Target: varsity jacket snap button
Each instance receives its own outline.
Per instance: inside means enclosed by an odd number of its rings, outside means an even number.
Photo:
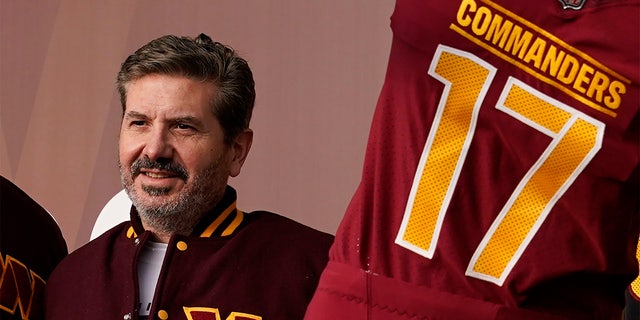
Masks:
[[[128,320],[132,319],[132,314],[130,313],[128,313],[123,316],[123,320]]]
[[[158,318],[164,320],[168,319],[169,317],[168,312],[164,310],[160,310],[159,312],[158,310]]]
[[[187,243],[183,241],[178,241],[176,245],[178,250],[182,251],[186,251],[188,246],[187,247]]]

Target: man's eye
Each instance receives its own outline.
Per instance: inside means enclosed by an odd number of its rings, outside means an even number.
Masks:
[[[178,123],[176,126],[178,129],[183,130],[192,130],[193,128],[192,126],[185,124]]]
[[[141,120],[130,121],[130,126],[141,126],[145,125],[145,121]]]

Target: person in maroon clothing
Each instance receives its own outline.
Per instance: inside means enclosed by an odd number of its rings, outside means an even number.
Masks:
[[[44,319],[44,289],[48,278],[53,269],[68,253],[67,246],[60,229],[53,217],[47,211],[25,192],[12,182],[0,175],[0,319]]]
[[[117,79],[123,112],[119,142],[119,165],[122,183],[133,204],[130,211],[131,219],[118,225],[74,252],[59,265],[52,275],[46,291],[46,319],[301,319],[315,289],[320,274],[326,263],[332,236],[313,229],[276,214],[264,211],[245,213],[236,208],[236,191],[227,184],[228,178],[239,174],[251,146],[253,134],[249,124],[255,99],[254,80],[248,64],[229,47],[200,34],[195,39],[170,35],[155,39],[138,50],[123,63]]]

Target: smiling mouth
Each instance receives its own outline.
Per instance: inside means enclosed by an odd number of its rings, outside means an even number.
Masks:
[[[142,171],[140,173],[152,178],[158,179],[169,178],[178,177],[174,174],[158,172],[154,172]]]
[[[135,161],[131,166],[131,175],[134,180],[136,176],[142,174],[150,178],[157,179],[179,178],[186,181],[189,176],[186,170],[180,165],[172,162],[168,159],[163,159],[163,161],[153,161],[146,156]]]

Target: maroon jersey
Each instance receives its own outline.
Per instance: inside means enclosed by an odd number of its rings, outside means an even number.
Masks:
[[[569,319],[620,319],[625,290],[637,273],[635,254],[639,225],[639,95],[640,1],[632,1],[528,1],[457,0],[453,1],[398,0],[390,23],[394,34],[385,83],[375,112],[366,153],[362,179],[336,235],[329,263],[307,315],[307,319],[414,319],[512,319],[565,317]]]
[[[236,208],[236,192],[229,186],[223,199],[198,225],[191,236],[174,236],[170,239],[158,280],[148,319],[231,320],[284,319],[301,319],[316,287],[319,276],[327,261],[327,253],[333,237],[278,215],[263,211],[244,213]],[[137,272],[141,250],[150,239],[150,232],[143,229],[136,211],[132,208],[132,222],[124,222],[70,254],[54,271],[46,288],[46,320],[98,319],[138,319],[140,305]]]

